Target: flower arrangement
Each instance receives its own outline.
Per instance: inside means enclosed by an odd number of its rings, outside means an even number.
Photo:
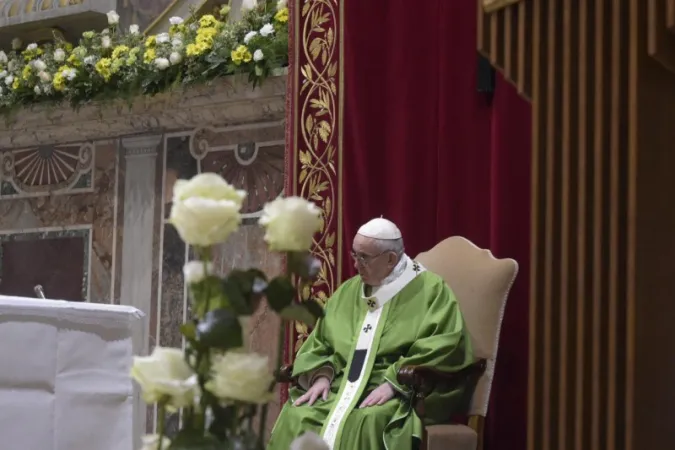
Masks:
[[[248,80],[255,86],[264,80],[274,69],[286,66],[288,62],[288,9],[285,0],[245,0],[243,8],[243,18],[237,22],[226,22],[231,8],[226,4],[217,13],[187,18],[171,17],[169,32],[148,36],[141,34],[137,25],[131,25],[127,31],[119,28],[119,16],[114,10],[108,13],[108,27],[100,32],[90,31],[84,32],[77,45],[60,40],[41,46],[32,42],[26,46],[17,38],[12,43],[12,52],[0,51],[0,110],[9,111],[22,106],[43,102],[55,102],[68,101],[74,108],[91,101],[115,98],[131,98],[140,94],[152,95],[176,87],[209,81],[219,77],[240,73],[248,74]]]
[[[149,357],[135,357],[131,375],[141,387],[144,401],[158,406],[158,434],[144,437],[144,450],[219,449],[262,450],[267,403],[271,400],[275,379],[269,370],[267,357],[245,351],[243,347],[242,324],[256,309],[263,298],[283,319],[302,321],[311,326],[323,315],[323,308],[315,301],[295,302],[296,293],[303,283],[311,282],[320,269],[320,263],[309,254],[313,236],[322,225],[321,211],[312,203],[299,197],[279,198],[265,205],[259,222],[266,230],[264,238],[271,250],[284,253],[287,259],[287,273],[269,280],[259,269],[233,270],[226,278],[216,275],[211,261],[213,246],[223,242],[237,229],[241,221],[240,211],[246,192],[234,188],[216,173],[202,173],[188,181],[179,180],[174,186],[170,221],[184,241],[192,246],[198,258],[185,264],[184,273],[190,296],[192,318],[179,329],[185,338],[185,349],[156,347]],[[182,428],[170,440],[164,429],[166,413],[182,410]],[[292,448],[321,448],[311,443],[322,442],[318,436],[302,436]],[[253,419],[261,409],[260,432],[254,432]],[[283,340],[281,336],[277,364],[280,368]]]

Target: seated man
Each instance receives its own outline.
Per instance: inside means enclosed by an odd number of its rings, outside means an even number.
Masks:
[[[371,221],[360,228],[353,242],[352,256],[359,275],[343,283],[327,303],[325,314],[299,351],[294,363],[294,372],[301,389],[291,388],[289,401],[282,410],[271,436],[267,450],[288,450],[293,439],[309,431],[320,434],[332,450],[409,450],[415,447],[422,435],[423,425],[410,406],[410,391],[397,383],[397,372],[403,365],[426,365],[445,371],[455,371],[465,368],[473,362],[470,342],[458,304],[452,292],[442,279],[406,256],[400,231],[391,221],[379,218]],[[432,395],[426,400],[427,416],[432,421],[439,412],[447,417],[455,410],[462,413],[468,402],[464,387],[452,391]]]

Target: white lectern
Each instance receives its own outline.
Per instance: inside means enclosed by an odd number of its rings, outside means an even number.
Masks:
[[[129,375],[134,354],[140,353],[146,327],[144,314],[134,307],[0,296],[0,450],[133,450],[141,436],[144,412]]]

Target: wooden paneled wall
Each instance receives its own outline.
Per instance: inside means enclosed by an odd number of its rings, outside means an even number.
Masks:
[[[675,69],[675,0],[525,0],[495,12],[485,13],[479,4],[478,48],[532,104],[532,211],[528,420],[528,450],[657,450],[675,447],[675,264],[669,261],[675,254],[675,200],[675,172],[675,74],[667,69]]]

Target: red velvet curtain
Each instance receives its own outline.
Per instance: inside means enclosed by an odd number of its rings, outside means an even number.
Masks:
[[[528,291],[530,176],[530,107],[504,79],[498,78],[493,104],[488,104],[484,95],[477,92],[476,0],[342,0],[344,8],[344,104],[342,171],[344,234],[343,255],[349,255],[351,240],[360,225],[371,218],[383,215],[397,223],[404,234],[407,253],[413,256],[451,235],[463,235],[482,247],[490,248],[497,256],[516,258],[522,268],[507,307],[486,432],[487,447],[493,450],[522,450],[526,445]],[[345,277],[355,273],[347,256],[342,270]]]

